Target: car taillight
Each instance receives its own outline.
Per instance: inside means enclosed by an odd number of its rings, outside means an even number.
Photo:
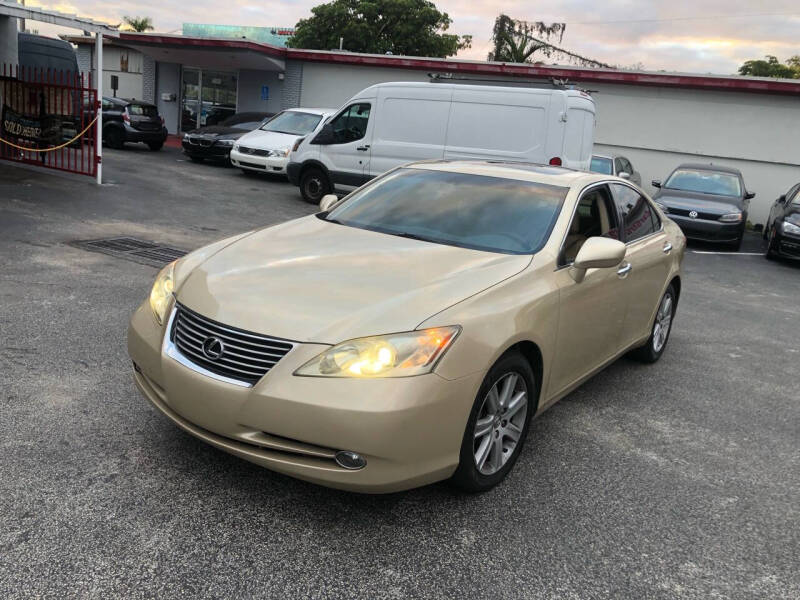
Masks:
[[[560,166],[562,165],[562,161],[560,157],[554,157],[550,159],[549,164],[549,165],[556,166]]]
[[[160,116],[160,120],[162,127],[165,126],[165,120],[163,116]]]
[[[293,152],[297,151],[300,145],[304,140],[306,138],[300,138],[296,140],[293,146],[291,151]]]
[[[123,112],[122,115],[123,121],[127,123],[130,123],[130,116],[127,112]]]

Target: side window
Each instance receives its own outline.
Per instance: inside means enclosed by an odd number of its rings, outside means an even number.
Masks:
[[[794,205],[800,204],[800,186],[797,186],[793,191],[792,195],[787,196],[787,200],[785,206],[792,204],[796,204]]]
[[[661,224],[658,216],[652,209],[648,201],[636,191],[627,186],[619,184],[612,184],[613,194],[619,211],[622,216],[626,240],[629,243],[651,234],[660,229]]]
[[[104,111],[108,111],[113,110],[114,104],[104,99],[102,101],[102,108],[100,108]]]
[[[632,175],[634,171],[634,170],[629,160],[623,157],[622,162],[623,170],[628,173]]]
[[[626,170],[624,165],[624,161],[625,160],[620,157],[618,157],[614,159],[615,169],[615,174],[618,174]]]
[[[366,103],[357,103],[349,106],[331,121],[334,135],[334,143],[337,144],[349,143],[361,139],[365,136],[370,112],[370,104]]]
[[[613,202],[607,186],[599,186],[591,189],[584,194],[579,201],[563,245],[559,261],[560,266],[572,263],[577,255],[579,250],[588,238],[598,236],[619,239],[619,231]]]

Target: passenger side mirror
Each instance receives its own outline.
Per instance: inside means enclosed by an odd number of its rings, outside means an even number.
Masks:
[[[746,192],[745,195],[745,199],[749,199],[747,200],[754,198],[756,194],[753,192]]]
[[[600,237],[590,237],[583,244],[577,254],[570,272],[576,283],[582,282],[588,268],[609,268],[618,266],[625,257],[626,247],[624,243],[610,238]]]
[[[319,145],[326,145],[334,143],[335,139],[333,128],[330,123],[326,123],[322,128],[318,134],[311,140],[310,144]]]
[[[625,171],[622,171],[618,173],[618,177],[622,178],[623,179],[629,180],[631,176],[631,174]]]
[[[327,211],[334,203],[338,201],[338,198],[336,194],[325,194],[321,199],[319,205],[320,211]]]
[[[662,184],[660,180],[652,180],[651,183],[652,186],[656,188],[661,188],[662,186]]]
[[[777,199],[777,203],[780,204],[784,204],[786,200],[786,196],[784,195],[782,195]]]

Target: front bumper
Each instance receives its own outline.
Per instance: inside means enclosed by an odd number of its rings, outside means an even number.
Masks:
[[[666,215],[679,226],[687,238],[695,240],[713,242],[733,242],[739,239],[743,233],[743,223],[726,223],[715,221],[700,219],[694,219],[687,217],[669,213]]]
[[[144,131],[135,129],[126,123],[125,124],[125,142],[132,142],[157,143],[162,143],[167,139],[168,135],[167,129],[163,127],[159,130],[153,131]]]
[[[182,146],[184,153],[192,157],[211,159],[227,160],[230,154],[232,146],[226,146],[214,143],[208,146],[204,146],[199,144],[192,144],[183,139]]]
[[[776,234],[774,245],[774,249],[781,255],[793,258],[800,258],[800,236],[797,236],[785,233],[780,229]]]
[[[250,389],[209,378],[167,356],[163,350],[164,328],[156,324],[147,301],[132,316],[128,334],[128,350],[133,361],[137,386],[147,399],[182,429],[218,448],[275,471],[315,483],[358,492],[383,493],[404,490],[448,478],[457,467],[463,433],[482,375],[476,374],[449,381],[433,373],[416,377],[375,379],[296,377],[293,372],[328,346],[318,344],[299,343]],[[332,456],[339,450],[355,451],[366,458],[366,467],[357,471],[344,469],[335,463]]]
[[[235,150],[231,150],[230,156],[231,162],[234,166],[244,169],[266,173],[281,174],[286,174],[286,168],[288,161],[288,157],[279,157],[273,156],[265,157],[248,154],[244,154]]]

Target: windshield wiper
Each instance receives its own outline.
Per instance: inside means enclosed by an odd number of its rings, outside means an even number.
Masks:
[[[432,243],[440,243],[439,241],[426,237],[416,234],[408,232],[385,232],[399,237]]]

